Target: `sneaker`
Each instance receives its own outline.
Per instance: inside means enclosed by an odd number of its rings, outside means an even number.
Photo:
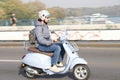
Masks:
[[[61,62],[56,65],[59,67],[63,67],[64,66],[62,62]]]
[[[60,69],[55,65],[51,67],[50,66],[50,70],[54,72],[60,72]]]

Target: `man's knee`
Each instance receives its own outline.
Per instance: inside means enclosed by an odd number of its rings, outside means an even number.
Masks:
[[[57,45],[55,45],[54,48],[55,50],[60,51],[61,51],[61,47]]]
[[[60,46],[56,46],[56,49],[60,51],[61,51],[61,47]]]

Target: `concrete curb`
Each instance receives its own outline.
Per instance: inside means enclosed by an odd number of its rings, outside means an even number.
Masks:
[[[83,42],[79,41],[75,41],[73,42],[77,43],[78,47],[120,47],[120,42],[119,41],[117,42],[88,42],[90,41],[85,42],[81,41]],[[0,47],[24,47],[25,46],[24,43],[26,42],[0,42]],[[72,41],[71,40],[71,42],[72,42]]]
[[[79,47],[120,47],[120,44],[106,44],[94,43],[90,43],[88,44],[78,44]]]
[[[24,42],[0,42],[0,47],[22,47],[23,46],[24,48]]]
[[[83,47],[120,47],[120,41],[88,41],[86,42],[82,41],[84,42],[80,42],[78,43],[77,41],[78,46]]]

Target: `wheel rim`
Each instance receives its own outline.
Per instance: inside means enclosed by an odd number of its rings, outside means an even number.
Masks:
[[[87,77],[88,73],[87,68],[83,66],[77,66],[75,70],[75,76],[79,79],[85,79]]]

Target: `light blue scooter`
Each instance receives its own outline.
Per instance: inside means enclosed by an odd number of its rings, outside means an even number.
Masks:
[[[56,74],[62,74],[66,73],[71,70],[72,70],[73,74],[75,78],[75,79],[80,80],[88,80],[88,79],[90,75],[90,71],[87,65],[87,63],[84,59],[79,57],[77,53],[77,49],[76,51],[75,45],[72,44],[65,39],[67,39],[67,35],[66,31],[63,31],[60,37],[59,36],[59,40],[63,43],[63,46],[66,52],[67,57],[65,65],[62,67],[58,67],[60,68],[60,72],[54,72],[49,70],[49,69],[51,66],[51,57],[43,54],[33,53],[35,52],[30,52],[24,56],[24,57],[22,61],[22,68],[23,68],[25,73],[28,78],[33,78],[37,75],[41,76],[45,74],[51,75]]]

